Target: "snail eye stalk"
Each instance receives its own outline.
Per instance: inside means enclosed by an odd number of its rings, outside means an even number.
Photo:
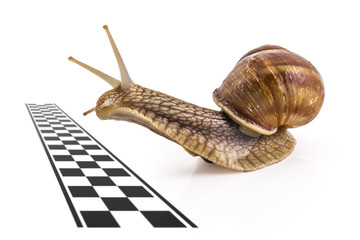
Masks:
[[[83,113],[83,116],[85,116],[89,114],[94,111],[95,111],[95,108],[97,107],[94,107],[89,110]]]
[[[114,53],[117,61],[121,77],[121,84],[122,82],[121,88],[124,90],[126,90],[130,88],[133,83],[127,70],[124,63],[119,51],[115,43],[109,30],[107,25],[102,26],[105,30],[107,34]]]
[[[104,80],[108,83],[114,88],[118,86],[120,83],[120,81],[98,70],[82,62],[81,62],[74,58],[70,56],[68,59],[68,60],[73,62],[79,65],[84,68],[93,73]]]

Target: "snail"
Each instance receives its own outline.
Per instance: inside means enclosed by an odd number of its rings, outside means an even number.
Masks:
[[[104,28],[108,36],[120,70],[121,81],[110,76],[71,57],[69,59],[100,77],[110,84],[113,88],[105,93],[99,98],[95,107],[84,113],[84,116],[94,111],[99,119],[103,120],[110,119],[128,121],[141,125],[162,136],[180,145],[192,156],[200,156],[206,161],[228,168],[240,171],[253,171],[278,162],[284,159],[293,151],[296,141],[287,129],[304,125],[314,119],[319,112],[324,100],[324,87],[322,79],[319,73],[311,63],[300,56],[282,47],[271,45],[266,45],[255,49],[245,54],[236,64],[234,68],[219,87],[213,93],[214,102],[222,109],[218,111],[204,108],[156,91],[140,86],[132,81],[121,56],[106,24]]]

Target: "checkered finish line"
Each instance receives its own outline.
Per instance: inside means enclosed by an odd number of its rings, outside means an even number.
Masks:
[[[185,216],[121,161],[86,131],[55,104],[26,104],[41,141],[78,227],[156,227],[198,227]]]

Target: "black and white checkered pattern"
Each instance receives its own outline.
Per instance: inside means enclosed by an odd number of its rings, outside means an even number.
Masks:
[[[55,104],[26,104],[40,138],[69,206],[78,227],[125,227],[129,226],[142,227],[150,226],[157,227],[197,227],[193,223],[115,156],[74,121]]]

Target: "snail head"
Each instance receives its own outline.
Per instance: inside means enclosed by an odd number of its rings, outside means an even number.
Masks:
[[[85,112],[82,114],[85,116],[94,111],[96,111],[97,116],[101,119],[108,119],[110,114],[116,106],[115,105],[116,101],[114,100],[121,97],[121,93],[129,90],[133,84],[133,82],[130,77],[124,63],[122,58],[116,45],[109,30],[107,25],[103,26],[107,34],[115,56],[117,61],[120,72],[120,77],[121,81],[106,74],[82,62],[81,62],[70,56],[68,59],[69,60],[79,65],[93,73],[98,76],[104,80],[114,88],[104,93],[99,99],[96,106]]]

